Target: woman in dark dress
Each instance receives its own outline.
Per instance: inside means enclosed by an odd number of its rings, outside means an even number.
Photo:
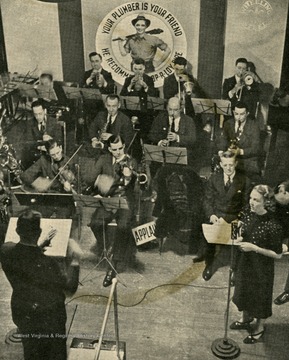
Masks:
[[[272,315],[272,299],[274,276],[274,258],[280,258],[282,253],[282,248],[283,232],[281,226],[274,217],[272,213],[274,202],[274,192],[266,185],[256,185],[251,192],[249,202],[250,208],[244,211],[240,217],[241,231],[241,235],[237,240],[240,251],[240,257],[236,274],[233,301],[242,313],[241,319],[232,323],[230,328],[236,330],[246,329],[250,330],[250,334],[244,339],[244,343],[248,344],[252,344],[258,341],[263,335],[265,330],[264,325],[266,319]],[[256,317],[256,325],[251,329],[250,324]]]

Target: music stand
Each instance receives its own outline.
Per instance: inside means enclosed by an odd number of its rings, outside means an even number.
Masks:
[[[133,111],[140,111],[142,110],[141,103],[139,96],[122,96],[120,97],[121,103],[121,109],[123,109]]]
[[[159,162],[165,165],[166,163],[175,164],[187,165],[187,149],[182,147],[164,147],[155,145],[145,144],[144,145],[145,160]]]
[[[148,96],[147,101],[147,109],[152,110],[156,110],[160,111],[165,110],[166,106],[166,100],[161,98]]]
[[[20,204],[20,205],[29,206],[39,205],[44,206],[55,206],[56,203],[58,207],[65,207],[63,208],[71,207],[75,207],[74,200],[72,194],[50,193],[16,192],[14,192],[14,194]]]
[[[62,87],[67,98],[68,99],[75,100],[81,98],[80,88],[79,87],[69,86],[62,86]]]
[[[52,100],[56,100],[57,101],[58,99],[54,89],[48,86],[42,85],[37,85],[36,91],[38,99],[39,98]]]
[[[231,115],[231,103],[229,100],[215,99],[209,99],[191,98],[192,104],[194,108],[195,113],[198,114],[212,114],[214,115],[214,119],[211,134],[210,141],[214,141],[215,136],[215,132],[217,121],[217,116],[220,115],[224,115],[226,116]]]
[[[94,197],[85,195],[73,194],[73,198],[77,205],[84,207],[99,208],[103,207],[107,211],[120,209],[124,209],[128,210],[129,209],[127,201],[122,197],[118,196],[105,198],[105,197],[98,196]],[[104,261],[108,264],[113,271],[119,276],[119,275],[108,256],[108,251],[106,245],[104,218],[103,219],[103,255],[101,259],[87,275],[83,278],[81,282],[89,276],[92,271],[96,268]],[[126,286],[121,280],[120,282],[126,287]]]
[[[85,100],[95,100],[102,101],[102,95],[99,89],[91,88],[78,88],[81,96]]]

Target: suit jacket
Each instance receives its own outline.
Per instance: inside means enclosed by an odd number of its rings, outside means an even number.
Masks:
[[[249,179],[242,173],[236,172],[231,185],[227,191],[225,188],[223,171],[217,173],[213,173],[207,182],[205,188],[204,211],[208,221],[211,215],[215,215],[219,217],[223,217],[227,222],[231,222],[236,219],[239,213],[242,209],[248,202],[251,187]]]
[[[225,79],[223,84],[222,95],[222,99],[231,100],[228,94],[230,90],[232,90],[236,84],[236,80],[235,76],[232,76],[232,77]]]
[[[179,124],[179,129],[177,133],[179,135],[180,141],[179,143],[171,143],[171,147],[172,146],[186,147],[188,149],[192,148],[196,140],[196,134],[195,127],[193,119],[181,113],[180,123]],[[154,120],[151,129],[148,136],[150,141],[154,144],[157,145],[160,140],[167,138],[169,127],[169,118],[167,112],[161,112]]]
[[[107,70],[101,69],[101,71],[100,72],[104,78],[107,83],[107,87],[105,87],[99,88],[96,82],[96,78],[94,78],[92,82],[88,85],[87,86],[86,81],[90,76],[93,70],[94,69],[89,69],[91,70],[86,71],[84,75],[83,82],[82,80],[81,86],[86,87],[92,88],[99,89],[102,94],[110,94],[114,93],[114,81],[110,72],[105,71]]]
[[[26,126],[26,141],[33,142],[37,143],[36,142],[43,139],[43,134],[39,129],[37,120],[34,118],[28,120]],[[54,117],[47,116],[45,133],[49,135],[53,138],[59,140],[63,140],[62,129],[61,125],[57,123],[57,121]]]
[[[132,75],[126,78],[124,84],[120,93],[121,96],[148,96],[157,97],[158,95],[158,90],[154,88],[154,83],[153,78],[146,74],[143,74],[143,81],[147,84],[148,88],[148,92],[145,92],[143,88],[139,91],[137,91],[133,88],[131,92],[127,91],[132,79],[135,75]]]
[[[119,190],[121,195],[128,197],[127,198],[131,209],[134,201],[134,186],[136,178],[134,174],[131,180],[128,185],[124,185],[120,181],[122,175],[121,171],[118,173],[116,173],[113,163],[113,157],[110,152],[106,154],[101,155],[96,162],[93,170],[94,174],[95,181],[97,177],[102,174],[108,175],[114,178],[115,181],[110,190],[108,195],[112,196],[116,194]],[[130,164],[135,172],[137,169],[137,164],[135,160],[131,159]],[[120,190],[120,188],[121,187],[124,189]]]
[[[260,171],[258,162],[258,158],[260,155],[260,131],[259,126],[256,120],[254,119],[247,118],[246,122],[244,126],[243,131],[237,144],[239,148],[243,149],[244,155],[238,157],[238,168],[249,173],[259,173]],[[227,150],[230,145],[230,142],[236,138],[235,129],[235,120],[232,118],[227,120],[224,124],[223,131],[220,137],[217,145],[219,150]]]
[[[132,123],[128,117],[124,114],[122,112],[118,111],[116,118],[114,122],[111,126],[111,133],[116,136],[116,135],[120,135],[123,139],[127,147],[128,147],[133,137],[134,133]],[[89,134],[91,140],[94,137],[98,137],[104,126],[107,121],[108,113],[107,111],[103,111],[98,114],[92,122],[89,129]]]
[[[42,155],[36,162],[23,172],[20,176],[23,182],[27,185],[31,185],[38,177],[42,177],[46,178],[53,179],[57,173],[59,168],[65,164],[69,158],[65,155],[59,163],[57,163],[57,167],[53,167],[51,158],[47,155]],[[65,192],[63,189],[63,185],[58,177],[52,184],[51,189],[52,190],[60,192]],[[70,170],[76,175],[75,163],[72,161],[68,166],[67,164],[67,169]],[[73,184],[74,185],[77,183]]]

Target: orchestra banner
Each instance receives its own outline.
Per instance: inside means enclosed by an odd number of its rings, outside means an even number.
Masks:
[[[281,71],[286,28],[288,5],[288,0],[231,0],[227,2],[227,13],[225,39],[224,78],[234,75],[235,60],[240,57],[245,57],[249,61],[254,63],[257,73],[263,82],[268,82],[277,87],[279,86]]]
[[[122,85],[126,77],[132,74],[131,68],[132,58],[143,56],[134,48],[127,48],[127,52],[123,51],[128,39],[134,42],[136,34],[135,21],[140,15],[146,23],[146,44],[152,43],[157,44],[157,51],[151,55],[153,65],[148,73],[152,76],[156,87],[161,86],[165,77],[173,73],[172,60],[178,56],[185,56],[193,67],[193,73],[197,74],[200,4],[200,0],[184,0],[181,7],[177,0],[166,1],[160,0],[156,2],[138,1],[123,3],[119,1],[113,0],[108,3],[103,3],[100,9],[93,2],[83,1],[82,6],[85,51],[88,53],[95,50],[101,54],[103,58],[102,67],[112,73],[113,78]],[[88,59],[85,59],[88,69],[90,65]],[[93,14],[95,14],[95,18],[93,22]]]

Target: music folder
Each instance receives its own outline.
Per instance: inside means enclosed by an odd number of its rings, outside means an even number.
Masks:
[[[57,229],[56,235],[51,240],[50,246],[46,247],[45,255],[50,256],[65,257],[67,252],[68,241],[69,239],[72,221],[72,219],[61,219],[41,218],[40,222],[40,226],[42,230],[38,243],[39,245],[45,239],[51,229]],[[5,242],[9,242],[18,243],[20,240],[19,236],[16,231],[16,229],[18,218],[16,217],[11,217],[9,223],[5,239]]]

